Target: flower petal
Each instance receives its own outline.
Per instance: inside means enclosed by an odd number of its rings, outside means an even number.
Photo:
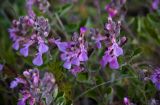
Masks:
[[[123,55],[123,49],[122,48],[117,45],[119,44],[114,44],[113,46],[114,52],[113,52],[116,57],[117,55],[117,57],[121,55]]]
[[[28,55],[29,50],[28,52],[29,49],[27,48],[29,48],[28,46],[20,49],[20,54],[21,54],[25,57],[29,56]]]
[[[17,104],[18,105],[26,105],[24,100],[19,100]]]
[[[10,84],[10,88],[14,88],[17,87],[18,83],[16,80],[13,80]]]
[[[2,71],[4,66],[3,64],[0,64],[0,71]]]
[[[64,68],[69,69],[71,68],[71,62],[70,61],[66,61],[63,65]]]
[[[102,58],[102,61],[101,59],[100,63],[103,69],[108,63],[109,62],[110,62],[112,58],[109,54],[106,53]]]
[[[79,61],[87,61],[88,59],[87,53],[84,51],[80,53],[79,57]]]
[[[75,58],[72,58],[71,63],[78,66],[80,65],[80,62],[78,58],[77,57],[73,57]]]
[[[118,69],[119,68],[119,64],[116,57],[114,57],[110,63],[109,61],[109,65],[111,69]]]
[[[96,45],[99,50],[101,47],[102,46],[100,41],[98,41],[97,40]]]
[[[47,52],[49,48],[46,44],[42,43],[40,43],[39,46],[38,51],[43,54],[44,53],[46,53]]]
[[[18,50],[19,48],[19,41],[16,41],[12,46],[13,49]]]
[[[32,63],[37,66],[41,66],[43,63],[42,54],[38,53],[36,57],[33,59]]]
[[[65,52],[68,47],[68,46],[67,42],[63,42],[55,41],[55,43],[60,51],[63,52]]]

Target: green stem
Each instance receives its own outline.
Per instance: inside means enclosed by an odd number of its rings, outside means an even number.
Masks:
[[[56,18],[62,29],[65,37],[68,41],[68,35],[65,30],[65,28],[58,14],[56,12],[55,14]]]
[[[136,78],[137,77],[124,77],[124,78],[116,79],[114,80],[116,81],[111,81],[113,80],[105,82],[104,82],[100,84],[89,89],[81,94],[77,97],[75,98],[73,102],[77,101],[79,98],[88,93],[88,92],[93,90],[101,86],[114,82],[116,82],[125,78]]]

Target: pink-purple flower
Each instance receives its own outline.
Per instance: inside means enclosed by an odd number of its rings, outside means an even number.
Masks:
[[[159,8],[160,0],[153,0],[152,5],[152,7],[155,11],[156,10]]]
[[[0,64],[0,72],[3,70],[4,66],[3,64]]]
[[[35,58],[33,60],[33,64],[39,66],[41,66],[43,64],[43,60],[42,58],[43,54],[47,53],[49,50],[47,37],[49,33],[49,27],[48,20],[43,17],[35,17],[23,16],[25,17],[20,17],[19,20],[13,20],[13,23],[11,28],[9,30],[11,40],[12,39],[14,43],[12,47],[16,50],[20,50],[20,54],[24,56],[24,57],[28,57],[31,53],[29,52],[33,51],[37,53],[36,54],[31,56],[35,56]],[[36,47],[37,51],[34,50]]]
[[[33,6],[35,6],[41,11],[44,13],[47,12],[48,9],[50,5],[48,1],[49,0],[26,0],[26,5],[28,13],[29,14],[33,14],[31,16],[35,15],[34,14],[32,7],[33,9]]]
[[[52,96],[54,92],[57,87],[57,85],[55,83],[55,79],[53,75],[53,74],[46,72],[41,80],[40,75],[40,74],[38,69],[29,69],[31,70],[27,70],[23,72],[23,76],[22,77],[18,77],[13,80],[10,85],[10,88],[15,88],[20,84],[22,85],[20,91],[19,91],[22,96],[19,100],[18,103],[18,105],[27,105],[28,102],[31,105],[39,104],[44,102],[48,105],[50,105],[53,100],[53,98]]]
[[[119,68],[118,57],[122,55],[123,55],[123,50],[120,45],[121,44],[117,43],[117,36],[119,36],[120,32],[120,22],[114,22],[110,16],[108,19],[108,23],[105,24],[106,35],[103,41],[101,42],[104,42],[106,47],[106,50],[103,57],[102,56],[102,61],[101,59],[100,63],[103,68],[108,64],[110,65],[108,66],[112,69],[117,69]],[[124,37],[123,38],[124,40]]]
[[[126,3],[126,0],[113,0],[105,6],[105,9],[110,17],[114,17],[119,14],[120,14],[122,6]]]
[[[33,61],[32,61],[34,65],[39,66],[41,66],[43,63],[43,54],[47,53],[49,50],[48,44],[48,40],[47,38],[50,30],[49,26],[48,19],[45,18],[41,16],[37,17],[33,10],[33,6],[37,6],[42,12],[46,12],[49,6],[49,2],[46,0],[26,0],[26,5],[28,14],[26,15],[28,16],[22,16],[17,20],[13,20],[12,25],[13,26],[9,29],[10,37],[13,41],[13,46],[12,44],[13,49],[18,50],[20,50],[20,54],[24,56],[24,57],[28,57],[29,55],[34,57]],[[35,55],[30,55],[32,54],[29,52],[31,52]],[[36,51],[34,50],[37,49]],[[34,54],[35,53],[37,54]]]
[[[87,48],[87,44],[84,38],[85,32],[88,30],[84,27],[81,27],[80,30],[80,34],[76,33],[74,35],[72,39],[74,40],[66,42],[61,42],[59,39],[54,41],[54,42],[57,46],[59,50],[61,53],[61,55],[60,56],[62,61],[64,61],[63,67],[67,69],[72,70],[70,71],[74,74],[78,74],[77,73],[82,71],[80,66],[88,60]]]
[[[151,78],[151,80],[155,85],[158,90],[160,90],[160,68],[156,68],[158,69],[155,69],[150,78]]]
[[[124,97],[123,101],[125,105],[131,105],[130,100],[126,97]]]

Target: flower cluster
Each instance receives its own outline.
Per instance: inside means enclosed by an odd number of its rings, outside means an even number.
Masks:
[[[42,4],[49,3],[45,0],[27,0],[26,7],[27,5],[28,15],[26,16],[20,17],[19,20],[13,20],[13,22],[12,26],[9,30],[10,36],[14,43],[12,47],[16,50],[20,50],[20,54],[24,56],[25,57],[30,56],[34,56],[32,63],[37,66],[41,66],[43,63],[43,54],[47,53],[49,50],[48,42],[53,42],[57,46],[61,53],[61,60],[64,61],[63,67],[69,70],[75,75],[80,72],[84,70],[84,64],[88,59],[88,45],[89,41],[87,40],[86,39],[87,28],[83,27],[80,28],[80,33],[74,33],[74,34],[71,41],[60,41],[60,39],[56,40],[55,40],[51,38],[49,40],[48,36],[50,29],[49,24],[47,19],[43,17],[37,17],[34,12],[32,8],[34,5],[43,8],[45,11],[48,6]],[[100,63],[102,67],[105,67],[108,63],[111,69],[118,69],[119,67],[118,60],[117,62],[117,57],[118,57],[123,54],[123,49],[122,51],[121,45],[122,41],[118,41],[120,42],[118,44],[116,40],[117,37],[120,33],[120,22],[115,23],[117,22],[112,21],[112,17],[108,17],[108,24],[107,22],[105,26],[106,34],[107,35],[103,36],[98,32],[94,32],[91,38],[95,43],[98,48],[102,47],[101,43],[104,42],[106,46],[105,45],[106,50],[104,55]],[[125,0],[120,0],[120,2],[116,2],[116,3],[120,3],[115,5],[124,4]],[[125,36],[122,40],[126,40]],[[112,1],[113,3],[114,4],[114,1]]]
[[[37,105],[42,105],[43,101],[41,100],[45,99],[45,103],[46,101],[47,105],[50,105],[53,100],[53,98],[52,96],[54,92],[57,87],[56,83],[55,85],[55,80],[54,76],[50,73],[47,72],[45,73],[43,78],[41,80],[40,75],[40,74],[38,69],[29,69],[31,70],[27,70],[23,72],[23,76],[22,77],[18,77],[14,79],[11,83],[10,88],[14,88],[21,84],[20,94],[23,96],[19,99],[18,104],[19,105],[26,105],[26,103],[29,103],[30,105],[39,104]]]
[[[26,57],[29,55],[29,52],[33,52],[31,48],[37,48],[36,54],[32,56],[36,56],[35,57],[33,60],[33,64],[39,66],[43,64],[42,54],[43,56],[43,54],[48,52],[49,48],[47,44],[48,44],[48,40],[47,39],[50,29],[48,21],[49,20],[45,18],[40,16],[41,17],[36,17],[32,9],[32,5],[37,4],[41,5],[46,2],[48,1],[44,0],[43,1],[43,2],[38,1],[40,0],[27,0],[27,5],[28,9],[27,9],[29,12],[27,16],[22,16],[17,20],[13,20],[12,25],[13,26],[9,29],[10,37],[13,41],[14,43],[12,47],[16,50],[19,50],[20,48],[20,54]]]
[[[106,50],[104,55],[100,63],[102,67],[105,67],[108,63],[111,69],[118,69],[119,67],[118,61],[117,58],[118,57],[121,55],[123,55],[123,50],[120,45],[122,45],[122,44],[126,39],[125,37],[121,37],[123,38],[118,42],[120,43],[117,43],[116,38],[119,36],[120,32],[120,22],[116,22],[112,21],[112,19],[110,16],[108,19],[108,23],[105,24],[106,35],[103,41],[104,42],[106,46]]]
[[[12,26],[13,27],[9,29],[10,37],[13,41],[14,43],[12,47],[16,50],[19,50],[20,48],[20,54],[26,57],[29,55],[29,49],[32,48],[30,47],[35,48],[38,46],[36,54],[36,56],[33,60],[33,64],[39,66],[43,64],[42,55],[48,51],[49,49],[48,45],[46,44],[48,43],[46,39],[49,33],[49,27],[48,20],[43,17],[32,18],[28,16],[23,16],[25,17],[20,17],[19,20],[14,20]],[[34,49],[30,49],[32,50]]]
[[[46,0],[26,0],[26,5],[28,13],[28,14],[34,14],[32,7],[34,6],[38,7],[38,9],[44,13],[47,12],[48,9],[50,5],[48,1]],[[32,15],[32,16],[33,16],[34,15]]]
[[[62,61],[64,61],[63,67],[67,69],[71,70],[71,72],[75,75],[79,72],[83,71],[83,67],[80,65],[82,64],[88,60],[87,51],[87,44],[84,38],[84,36],[87,30],[85,27],[82,27],[80,30],[80,34],[76,33],[75,32],[72,38],[72,41],[64,42],[60,42],[60,40],[55,40],[54,43],[58,46],[58,50],[59,49],[61,53],[61,57]]]
[[[108,4],[107,4],[105,8],[108,13],[110,17],[114,17],[120,13],[121,11],[122,6],[126,3],[126,0],[113,0]]]
[[[155,69],[155,70],[151,76],[151,80],[155,85],[158,90],[160,90],[160,68],[159,68]]]

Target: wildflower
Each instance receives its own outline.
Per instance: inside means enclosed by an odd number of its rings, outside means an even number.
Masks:
[[[123,50],[120,45],[126,41],[123,41],[127,39],[123,37],[123,38],[119,43],[119,45],[116,40],[117,36],[119,36],[120,32],[120,22],[117,22],[117,23],[111,20],[113,19],[110,16],[108,19],[108,23],[105,24],[106,36],[106,38],[101,41],[104,42],[106,46],[106,50],[104,56],[103,56],[101,61],[100,62],[100,63],[103,68],[108,64],[110,65],[108,66],[112,69],[117,69],[119,68],[119,64],[117,58],[121,55],[123,55]]]
[[[108,4],[108,6],[107,4],[105,8],[106,10],[109,14],[109,16],[113,17],[117,15],[118,11],[116,8],[112,7]]]
[[[48,9],[50,5],[48,1],[46,0],[26,0],[26,6],[28,10],[28,14],[32,14],[32,17],[34,13],[33,12],[32,7],[35,6],[41,11],[44,13],[47,12]]]
[[[80,67],[82,63],[86,62],[88,60],[87,49],[87,44],[85,40],[84,41],[84,36],[87,30],[85,27],[81,27],[80,30],[80,34],[76,33],[75,32],[72,38],[72,41],[64,42],[60,42],[60,40],[59,39],[54,41],[54,42],[57,46],[59,50],[61,53],[61,57],[62,61],[64,61],[63,67],[71,71],[74,75],[77,74],[77,73],[83,71],[78,69],[82,68]]]
[[[28,103],[31,105],[42,103],[43,103],[44,100],[42,99],[45,99],[45,103],[46,101],[47,105],[50,105],[53,100],[52,95],[54,92],[54,91],[57,87],[56,83],[55,85],[55,80],[53,75],[52,74],[47,72],[45,73],[43,78],[41,80],[40,76],[39,71],[38,69],[29,69],[31,70],[27,70],[23,72],[23,77],[18,77],[14,79],[11,83],[10,88],[16,88],[20,83],[22,86],[21,90],[20,88],[20,93],[22,96],[23,97],[19,99],[18,104],[19,105],[26,105]]]
[[[155,69],[156,70],[152,73],[151,77],[151,80],[155,85],[158,90],[160,90],[160,68],[159,68]]]
[[[125,105],[131,105],[129,99],[126,97],[124,97],[123,101]]]
[[[115,1],[117,0],[113,0],[105,6],[105,10],[106,10],[110,17],[114,17],[120,13],[121,11],[122,6],[126,3],[126,0],[119,0]]]
[[[104,40],[108,37],[104,36],[102,36],[98,31],[98,30],[92,28],[91,30],[90,28],[91,37],[90,35],[91,39],[92,40],[93,40],[96,45],[96,46],[99,50],[102,46],[101,44],[103,40]]]
[[[23,16],[18,19],[20,20],[14,20],[11,28],[9,29],[10,37],[13,41],[14,42],[13,47],[15,50],[19,50],[20,48],[20,54],[24,56],[24,57],[28,57],[30,53],[29,54],[30,50],[34,50],[35,47],[39,47],[38,48],[36,52],[35,59],[34,57],[33,63],[34,65],[41,66],[43,63],[42,55],[45,53],[47,53],[49,49],[48,44],[47,46],[48,42],[47,37],[49,33],[49,27],[48,20],[43,17],[35,17]]]

